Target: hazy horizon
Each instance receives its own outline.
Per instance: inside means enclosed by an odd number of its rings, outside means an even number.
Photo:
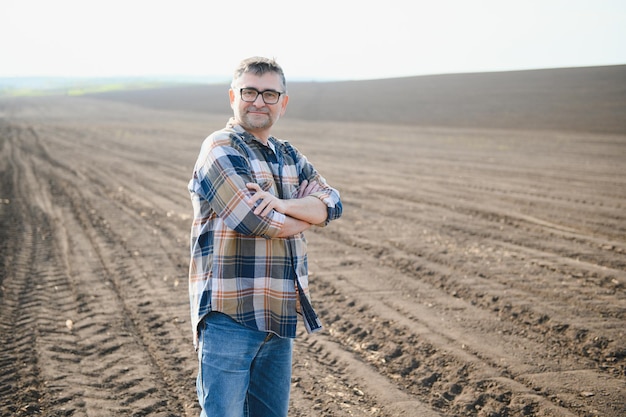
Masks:
[[[68,75],[27,75],[5,76],[0,75],[0,80],[21,80],[30,79],[35,80],[39,79],[44,80],[65,80],[70,81],[79,80],[149,80],[162,81],[191,82],[230,83],[232,74],[216,75],[169,74],[127,75],[122,74],[120,75],[76,75],[72,76]],[[458,72],[452,72],[430,73],[399,76],[391,76],[363,79],[342,79],[338,78],[318,79],[312,80],[305,77],[288,77],[290,82],[332,82],[355,81],[373,81],[389,79],[396,79],[420,77],[474,74],[504,73],[567,69],[626,66],[626,63],[610,64],[554,67],[543,67],[505,70],[493,70]]]

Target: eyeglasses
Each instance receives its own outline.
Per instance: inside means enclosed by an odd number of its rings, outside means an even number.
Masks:
[[[279,100],[280,96],[285,93],[273,90],[269,90],[259,91],[257,89],[249,87],[250,88],[241,88],[240,91],[241,99],[245,102],[254,102],[257,98],[259,94],[261,95],[263,100],[265,104],[276,104]]]

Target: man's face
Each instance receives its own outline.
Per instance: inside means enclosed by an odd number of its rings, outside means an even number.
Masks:
[[[231,106],[234,112],[235,119],[243,128],[257,136],[261,135],[260,139],[269,134],[269,130],[274,123],[284,114],[287,106],[288,98],[285,94],[281,94],[276,104],[266,104],[261,93],[251,102],[243,100],[240,92],[242,88],[254,90],[261,92],[270,90],[276,92],[283,93],[280,76],[275,73],[266,73],[261,76],[249,73],[244,73],[239,79],[235,81],[233,87],[229,92]],[[243,97],[250,100],[249,94]]]

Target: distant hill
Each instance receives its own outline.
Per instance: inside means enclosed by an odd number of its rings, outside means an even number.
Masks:
[[[472,128],[541,129],[626,134],[626,65],[611,66],[423,76],[363,81],[321,82],[294,82],[288,84],[290,99],[286,117],[294,119],[386,123],[428,126],[443,126]],[[116,91],[91,95],[98,98],[132,103],[149,107],[203,112],[227,116],[231,114],[227,95],[228,83],[208,85],[192,85],[131,91]]]
[[[223,82],[225,78],[170,76],[136,77],[102,77],[98,78],[86,77],[0,77],[0,97],[38,96],[49,95],[79,95],[123,90],[123,91],[158,88],[213,82],[217,80]]]

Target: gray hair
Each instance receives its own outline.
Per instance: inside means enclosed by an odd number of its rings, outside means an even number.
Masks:
[[[284,73],[280,65],[273,59],[256,56],[242,60],[234,71],[233,79],[231,87],[234,87],[236,80],[246,73],[252,73],[258,76],[262,76],[263,74],[272,72],[277,74],[280,76],[282,89],[286,94],[287,88],[286,81]]]

